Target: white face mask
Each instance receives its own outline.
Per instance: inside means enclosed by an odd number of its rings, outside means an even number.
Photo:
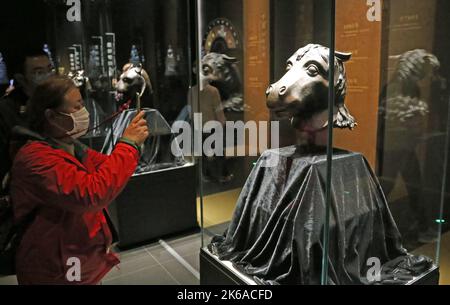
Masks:
[[[88,130],[90,121],[89,118],[89,113],[85,107],[84,107],[79,110],[73,113],[69,114],[60,112],[62,114],[71,117],[73,122],[73,129],[67,132],[67,133],[72,139],[76,139],[86,134]]]

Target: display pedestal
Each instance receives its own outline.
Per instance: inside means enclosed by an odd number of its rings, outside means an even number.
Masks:
[[[400,284],[402,275],[407,276],[409,269],[400,267],[411,265],[412,270],[425,270],[433,264],[428,258],[410,257],[402,245],[401,238],[385,197],[376,177],[364,157],[360,154],[337,149],[333,149],[330,214],[328,228],[326,224],[326,208],[328,204],[325,184],[328,164],[326,149],[322,147],[300,145],[265,151],[253,168],[240,194],[233,216],[225,233],[214,237],[207,248],[222,261],[230,261],[236,264],[242,272],[251,276],[256,275],[258,283],[317,285],[321,283],[321,266],[324,249],[323,242],[323,230],[329,230],[328,256],[329,260],[329,283],[340,285],[367,285],[366,274],[369,270],[369,259],[376,258],[386,267],[385,283],[396,274]],[[398,269],[390,268],[388,263],[397,264],[402,263]]]
[[[220,261],[217,257],[213,255],[206,249],[202,248],[200,251],[200,285],[246,285],[257,284],[250,281],[252,281],[250,277],[244,275],[238,271],[226,266],[225,263]]]
[[[124,189],[109,208],[112,220],[119,234],[119,245],[121,249],[139,245],[165,236],[198,229],[196,214],[196,172],[194,164],[173,168],[133,176]]]
[[[232,267],[231,263],[220,261],[217,257],[212,254],[204,247],[200,252],[200,285],[259,285],[252,278]],[[432,268],[420,276],[415,278],[405,285],[439,285],[439,269],[437,266],[433,266]]]

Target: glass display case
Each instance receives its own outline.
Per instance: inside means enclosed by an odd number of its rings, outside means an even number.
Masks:
[[[408,252],[418,255],[426,255],[437,266],[441,266],[441,282],[447,281],[447,262],[441,260],[441,255],[448,256],[447,239],[448,192],[447,167],[449,108],[448,76],[450,69],[448,62],[448,35],[444,30],[450,13],[447,1],[370,1],[366,4],[355,1],[336,1],[336,47],[354,52],[353,60],[348,66],[349,84],[347,102],[361,124],[349,136],[336,131],[334,144],[342,148],[363,153],[380,182],[394,220],[402,237],[402,243]]]
[[[46,6],[47,42],[45,46],[58,72],[72,78],[80,89],[85,104],[90,113],[91,129],[81,140],[86,144],[109,155],[124,131],[138,111],[143,109],[151,135],[141,147],[141,156],[137,169],[127,186],[111,207],[112,218],[118,228],[121,247],[129,247],[163,236],[198,228],[196,213],[196,168],[193,154],[179,142],[173,128],[174,123],[182,121],[191,124],[189,89],[193,86],[192,67],[195,37],[191,35],[191,1],[134,1],[106,0],[83,1],[81,6],[69,5],[64,1],[50,0],[41,3]]]
[[[120,123],[113,126],[114,119],[100,124],[123,108],[137,109],[138,103],[135,93],[139,92],[139,106],[143,109],[152,109],[149,115],[153,117],[158,113],[158,121],[169,128],[188,104],[188,90],[191,85],[191,38],[189,34],[189,1],[152,1],[148,3],[144,1],[99,1],[87,1],[80,8],[80,20],[68,20],[70,14],[67,4],[62,1],[44,1],[48,9],[47,19],[49,26],[47,30],[49,43],[44,46],[48,51],[59,72],[70,76],[76,81],[82,92],[87,107],[91,114],[91,126],[101,125],[83,137],[86,142],[107,153],[113,143],[107,144],[121,128]],[[119,113],[119,119],[124,120]]]
[[[214,118],[225,116],[225,134],[234,136],[234,145],[224,147],[224,156],[202,157],[201,213],[204,245],[201,255],[202,283],[279,284],[396,284],[435,283],[439,282],[438,267],[441,267],[441,283],[447,281],[448,240],[447,236],[448,190],[447,186],[448,116],[448,35],[445,30],[450,10],[446,1],[333,0],[264,0],[233,0],[198,1],[197,8],[199,69],[208,80],[198,93],[200,113],[211,107],[211,92],[218,91],[220,99]],[[265,147],[251,142],[252,127],[271,142]],[[247,153],[239,156],[239,132],[249,136],[242,143]],[[260,164],[275,157],[280,161],[267,168]],[[227,129],[240,121],[248,130]],[[239,93],[227,88],[233,88],[239,78],[242,89]],[[211,58],[215,58],[218,67],[210,64]],[[332,118],[334,129],[327,124]],[[336,86],[328,86],[332,79]],[[230,94],[236,104],[230,103]]]

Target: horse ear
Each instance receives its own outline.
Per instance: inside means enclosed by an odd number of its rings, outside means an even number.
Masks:
[[[440,62],[436,56],[430,53],[429,53],[423,57],[434,69],[439,69],[441,65]]]
[[[401,55],[390,55],[389,58],[391,60],[399,60],[401,57]]]
[[[133,65],[132,63],[126,63],[122,68],[122,73],[126,72],[127,71],[134,66]]]
[[[350,60],[350,59],[352,55],[352,53],[338,52],[337,50],[335,53],[336,57],[342,61],[342,62],[346,62],[346,61]]]
[[[140,74],[142,73],[143,68],[141,63],[137,63],[139,64],[135,64],[134,67],[136,68],[136,72]]]

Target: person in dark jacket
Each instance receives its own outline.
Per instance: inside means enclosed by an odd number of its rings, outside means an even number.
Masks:
[[[15,80],[15,89],[0,98],[0,161],[0,183],[6,184],[6,178],[12,164],[12,160],[10,155],[11,145],[11,131],[14,126],[26,126],[27,119],[26,116],[26,108],[28,100],[33,93],[37,85],[48,77],[53,74],[53,67],[47,54],[40,47],[29,47],[16,56],[13,60],[9,61],[11,63],[8,67]],[[6,187],[0,187],[0,196],[5,194],[7,190]]]
[[[113,266],[119,263],[117,256],[111,252],[112,236],[106,208],[121,191],[135,170],[139,159],[139,148],[149,134],[143,111],[137,114],[126,130],[111,154],[107,156],[81,145],[76,139],[86,133],[89,125],[89,114],[83,104],[79,90],[69,78],[58,76],[52,76],[37,87],[29,104],[29,134],[34,135],[16,154],[11,172],[11,196],[15,222],[19,224],[30,215],[34,215],[34,219],[28,226],[17,249],[16,258],[16,271],[19,284],[97,284]]]

